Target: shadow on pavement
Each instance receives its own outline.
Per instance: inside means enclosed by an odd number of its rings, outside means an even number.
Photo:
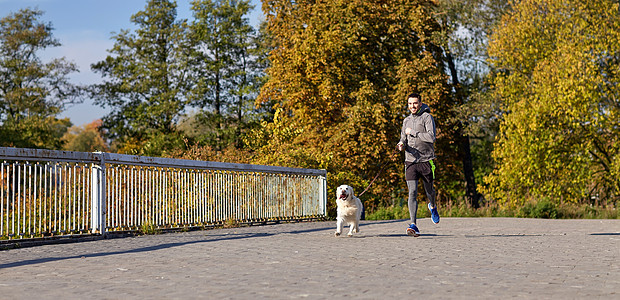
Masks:
[[[328,231],[334,230],[335,226],[330,222],[325,222],[324,226],[300,230],[287,230],[270,233],[243,233],[209,234],[205,234],[206,238],[184,242],[164,243],[156,245],[132,249],[106,252],[80,254],[68,256],[48,257],[21,261],[2,263],[0,265],[0,269],[39,264],[49,262],[59,261],[73,259],[90,258],[103,257],[107,256],[131,253],[137,253],[153,251],[187,245],[222,241],[266,237],[283,234],[298,234],[311,232]],[[353,236],[357,238],[388,237],[409,238],[404,234],[379,234],[377,235],[369,235]],[[363,221],[360,226],[367,226],[375,224],[381,224],[403,222],[403,220],[387,220],[383,221]],[[451,235],[424,234],[420,237],[450,237]]]
[[[428,234],[422,234],[418,237],[409,237],[406,233],[380,234],[365,234],[361,233],[360,235],[354,235],[350,238],[369,238],[384,237],[405,238],[409,238],[416,239],[414,238],[434,237],[455,237],[452,235]],[[348,238],[350,237],[342,236],[344,237],[339,237],[342,238]]]
[[[251,233],[249,234],[227,234],[220,237],[214,235],[212,236],[217,238],[184,242],[160,244],[158,245],[119,251],[85,254],[61,257],[52,257],[35,259],[23,261],[0,264],[0,269],[44,263],[48,262],[82,258],[93,258],[121,254],[147,252],[186,245],[210,242],[251,238],[272,236],[277,234],[271,233]]]
[[[297,234],[329,230],[333,229],[327,225],[321,227],[303,230],[279,231],[275,233],[233,233],[206,235],[207,239],[203,239],[184,242],[171,243],[167,243],[151,246],[133,249],[119,251],[95,253],[58,257],[50,257],[14,262],[0,264],[0,269],[7,268],[57,261],[72,259],[89,258],[93,258],[114,255],[133,253],[147,252],[176,247],[193,244],[205,243],[221,241],[265,237],[283,234]]]
[[[620,233],[616,232],[617,233],[592,233],[589,235],[602,236],[620,236]]]
[[[481,235],[464,235],[465,238],[495,238],[499,237],[504,238],[525,237],[539,237],[551,235],[552,234],[491,234],[485,235],[487,234],[483,234]]]

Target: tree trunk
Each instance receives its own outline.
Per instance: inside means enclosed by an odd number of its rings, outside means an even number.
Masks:
[[[477,190],[472,161],[470,140],[468,135],[464,134],[464,125],[462,121],[458,121],[457,128],[455,132],[454,140],[458,143],[459,150],[461,157],[463,166],[463,170],[466,182],[466,196],[468,200],[474,208],[480,208],[480,195]],[[451,75],[453,85],[457,99],[460,105],[464,103],[464,95],[458,79],[458,75],[454,61],[454,60],[450,52],[446,51],[446,58]]]

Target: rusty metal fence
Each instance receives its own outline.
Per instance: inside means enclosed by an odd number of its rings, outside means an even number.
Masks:
[[[248,223],[322,218],[326,216],[326,170],[320,170],[149,157],[108,153],[93,153],[0,147],[0,240],[27,239],[46,237],[100,234],[117,231],[132,231],[150,229],[169,229],[219,225],[229,222]]]

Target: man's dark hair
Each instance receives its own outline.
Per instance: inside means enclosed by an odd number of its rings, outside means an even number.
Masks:
[[[421,100],[422,102],[422,98],[419,93],[413,92],[415,93],[411,93],[407,98],[407,99],[412,98],[418,98],[420,102]]]

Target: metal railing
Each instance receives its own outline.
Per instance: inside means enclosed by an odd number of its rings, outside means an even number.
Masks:
[[[148,228],[181,228],[220,225],[230,221],[245,223],[322,218],[326,216],[326,170],[320,170],[149,157],[108,153],[93,153],[0,147],[0,239],[20,239],[88,234],[103,234],[116,231],[133,231]]]

